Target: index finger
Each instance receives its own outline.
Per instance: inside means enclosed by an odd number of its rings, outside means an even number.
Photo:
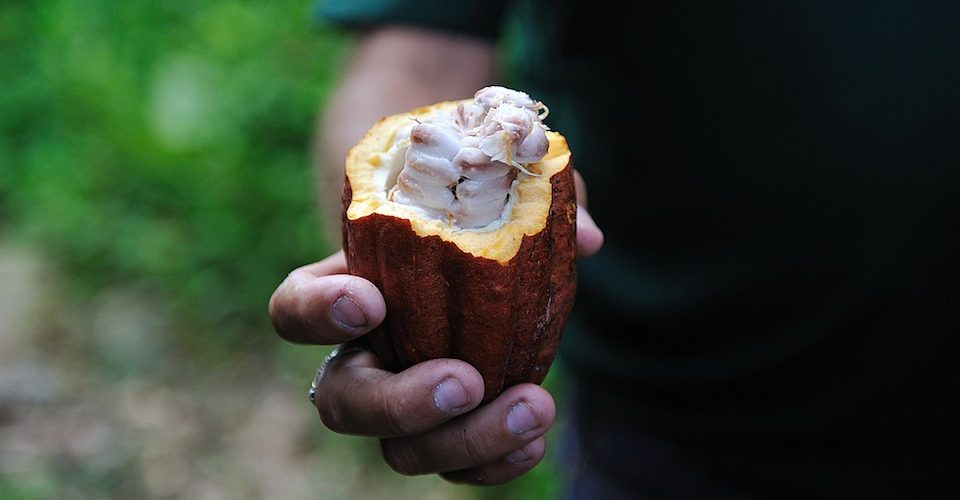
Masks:
[[[343,252],[339,251],[321,261],[301,267],[292,271],[273,293],[268,307],[271,320],[278,335],[292,342],[318,344],[338,344],[354,339],[366,333],[383,321],[386,308],[381,294],[373,284],[362,278],[346,274],[347,269]]]
[[[599,228],[587,210],[587,193],[586,184],[580,173],[574,169],[574,178],[577,202],[577,248],[578,256],[583,257],[588,257],[598,252],[603,245],[604,238],[602,230]]]

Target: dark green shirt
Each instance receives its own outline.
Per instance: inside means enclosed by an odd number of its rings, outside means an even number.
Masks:
[[[581,261],[576,315],[561,354],[588,387],[598,409],[715,457],[717,471],[762,493],[882,495],[939,484],[957,485],[956,460],[942,460],[939,451],[955,455],[958,442],[946,438],[958,419],[960,314],[960,3],[895,1],[525,2],[510,5],[501,23],[501,2],[369,1],[324,2],[322,12],[328,19],[356,23],[404,22],[492,37],[506,30],[516,57],[517,86],[550,106],[549,126],[568,137],[575,163],[589,185],[591,213],[605,232],[606,245],[599,255]]]

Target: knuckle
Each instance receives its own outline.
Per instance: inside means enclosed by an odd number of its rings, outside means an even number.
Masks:
[[[467,428],[462,428],[459,433],[460,439],[460,447],[468,463],[474,466],[483,464],[490,461],[489,452],[489,448],[485,440],[477,437],[477,434],[469,432]]]
[[[348,432],[347,425],[348,420],[344,415],[343,411],[337,406],[330,403],[329,398],[318,398],[316,406],[322,422],[329,429],[338,433],[344,433]]]
[[[278,289],[271,297],[268,303],[268,315],[277,334],[283,338],[287,338],[289,327],[289,315],[286,309],[286,304],[284,304],[281,290]]]
[[[386,384],[382,384],[378,387],[376,397],[377,405],[382,415],[382,425],[389,435],[398,436],[408,435],[412,433],[411,426],[406,417],[406,413],[403,408],[403,400],[395,396],[391,391],[386,390]]]
[[[310,311],[305,309],[304,300],[291,289],[289,277],[280,286],[271,297],[268,303],[268,315],[276,333],[283,339],[294,342],[301,341],[305,338],[304,332],[306,328],[304,320],[311,317]]]
[[[406,443],[400,440],[394,439],[381,439],[381,449],[382,455],[386,463],[395,471],[403,475],[414,475],[427,472],[418,454]]]

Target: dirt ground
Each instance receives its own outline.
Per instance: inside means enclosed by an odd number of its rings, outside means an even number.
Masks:
[[[353,499],[474,499],[474,492],[431,477],[401,478],[381,463],[374,441],[335,435],[324,430],[304,397],[309,376],[283,370],[276,355],[254,352],[206,364],[185,356],[172,338],[176,322],[146,294],[135,289],[106,290],[80,305],[68,299],[58,274],[34,249],[0,243],[0,498],[28,498]]]

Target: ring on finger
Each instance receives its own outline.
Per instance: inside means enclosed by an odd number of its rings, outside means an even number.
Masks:
[[[318,386],[324,375],[328,367],[335,358],[345,353],[362,350],[363,348],[356,345],[342,344],[333,349],[325,358],[317,370],[308,390],[308,398],[311,403],[315,403]]]

